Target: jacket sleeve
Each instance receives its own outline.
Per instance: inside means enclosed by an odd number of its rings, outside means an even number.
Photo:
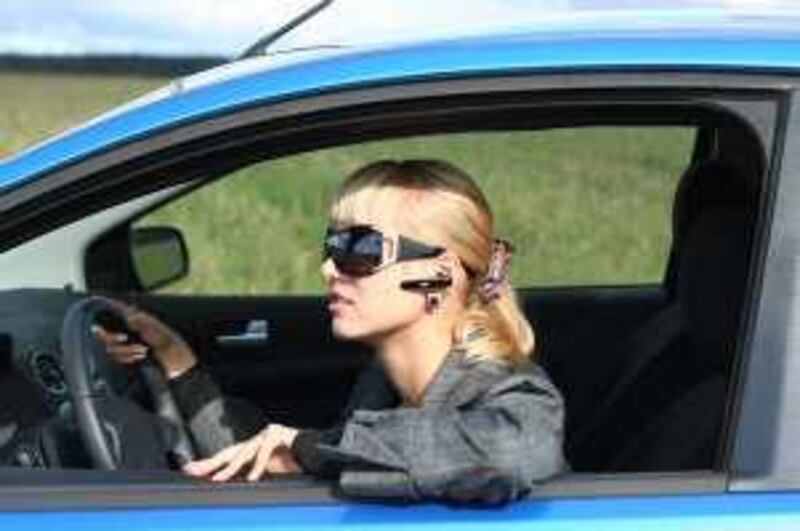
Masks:
[[[298,463],[304,471],[321,477],[338,478],[344,465],[339,455],[327,452],[326,447],[337,446],[342,437],[344,422],[357,409],[376,410],[396,407],[398,399],[396,393],[388,382],[380,365],[376,360],[361,370],[350,394],[348,402],[338,422],[332,427],[324,430],[306,429],[300,431],[292,446],[292,451]]]
[[[177,404],[183,415],[200,456],[207,457],[228,446],[252,436],[266,425],[267,419],[261,410],[251,403],[234,397],[224,396],[216,383],[211,376],[200,364],[195,364],[192,368],[169,383]]]
[[[357,410],[345,424],[339,445],[325,449],[344,463],[339,485],[343,495],[373,498],[394,498],[404,500],[436,499],[455,503],[496,504],[523,497],[539,482],[564,470],[566,466],[562,453],[563,425],[563,402],[558,392],[539,368],[534,366],[534,370],[501,378],[478,394],[464,393],[466,399],[444,408],[400,408],[378,411]],[[471,385],[468,380],[462,387]]]

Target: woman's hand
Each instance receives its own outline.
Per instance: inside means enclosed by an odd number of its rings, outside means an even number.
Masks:
[[[302,472],[291,452],[291,446],[298,432],[296,429],[278,424],[269,424],[266,428],[248,440],[225,448],[210,458],[194,461],[184,466],[184,472],[189,475],[208,478],[214,481],[222,482],[227,481],[236,475],[242,469],[249,466],[250,470],[247,475],[247,481],[257,481],[266,474],[289,474]]]
[[[153,316],[134,307],[117,301],[111,301],[120,311],[124,317],[128,328],[138,334],[144,343],[130,343],[127,334],[116,332],[111,332],[98,325],[93,327],[93,331],[96,337],[105,344],[108,354],[119,363],[127,364],[139,362],[145,358],[149,350],[163,368],[168,378],[175,378],[196,364],[196,358],[192,350],[179,334]]]

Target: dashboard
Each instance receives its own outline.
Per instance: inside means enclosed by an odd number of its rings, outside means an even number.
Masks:
[[[88,464],[75,423],[59,345],[61,325],[66,309],[81,296],[65,290],[35,289],[0,291],[0,466],[48,467],[73,466],[84,467]]]

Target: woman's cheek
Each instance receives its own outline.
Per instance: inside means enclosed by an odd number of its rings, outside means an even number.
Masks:
[[[421,295],[407,292],[399,289],[399,281],[393,271],[385,271],[383,275],[365,278],[361,280],[350,304],[343,305],[332,312],[332,326],[335,336],[345,339],[373,339],[411,324],[424,313],[424,300]]]
[[[383,321],[387,317],[386,305],[382,305],[373,300],[357,297],[354,301],[336,308],[336,311],[332,312],[332,328],[335,335],[340,338],[357,340],[371,336],[381,331]]]

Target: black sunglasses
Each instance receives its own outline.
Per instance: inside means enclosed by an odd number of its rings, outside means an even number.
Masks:
[[[382,268],[393,263],[406,260],[435,257],[444,252],[444,248],[431,246],[403,236],[398,236],[396,240],[385,235],[377,229],[368,225],[356,225],[344,228],[327,228],[323,246],[323,261],[328,258],[332,259],[338,271],[348,276],[361,277],[370,275]]]

